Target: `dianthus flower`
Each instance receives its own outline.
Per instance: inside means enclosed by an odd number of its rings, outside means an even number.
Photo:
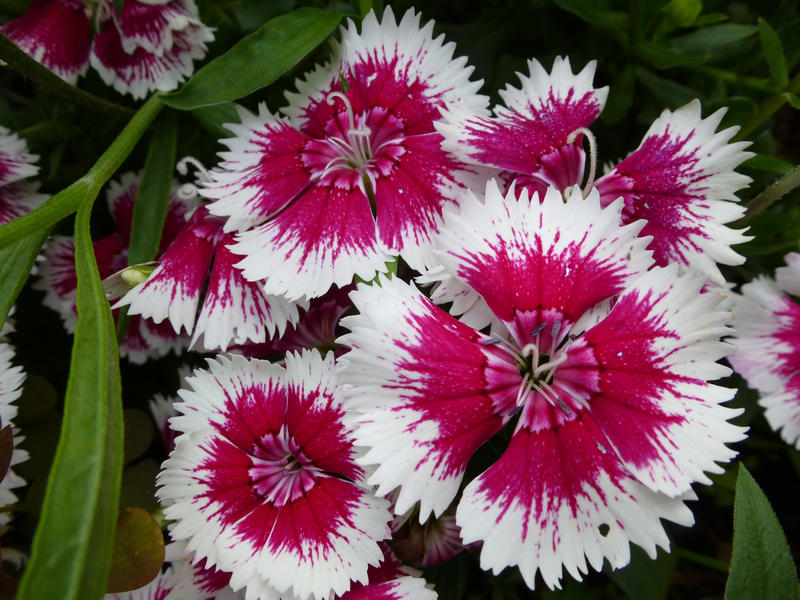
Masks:
[[[205,560],[207,566],[231,572],[230,586],[235,590],[247,587],[247,597],[274,600],[285,596],[320,599],[346,593],[354,582],[367,583],[368,565],[378,565],[383,557],[378,542],[389,535],[387,524],[391,517],[386,500],[377,498],[363,484],[364,472],[355,462],[356,453],[342,420],[344,414],[333,371],[333,354],[322,359],[317,351],[286,355],[286,367],[233,355],[208,361],[209,371],[198,370],[186,380],[193,390],[180,390],[183,401],[175,406],[182,415],[171,419],[171,427],[180,433],[174,449],[158,477],[158,496],[165,505],[165,517],[176,521],[171,533],[176,540],[187,540],[187,549],[195,553],[195,561]]]
[[[13,420],[17,414],[17,408],[14,403],[21,395],[25,376],[21,367],[13,365],[14,349],[8,342],[6,336],[13,331],[11,323],[6,321],[0,331],[0,428],[11,427],[15,435],[13,441],[13,448],[8,470],[0,473],[0,507],[5,507],[17,503],[17,497],[11,490],[25,485],[25,481],[10,468],[28,459],[28,453],[18,447],[23,438],[17,436],[13,424]],[[0,512],[0,526],[6,525],[9,521],[11,512]]]
[[[732,341],[738,350],[729,359],[734,369],[743,376],[749,386],[760,393],[759,404],[765,408],[765,417],[772,428],[780,432],[782,439],[800,450],[800,305],[788,295],[800,297],[800,253],[790,253],[785,258],[787,266],[779,268],[776,273],[776,280],[762,276],[743,286],[741,296],[734,295],[734,320],[736,334]]]
[[[29,153],[26,141],[4,127],[0,126],[0,224],[6,223],[38,206],[46,199],[45,195],[37,193],[39,183],[27,181],[27,177],[35,176],[39,169],[34,163],[39,157]]]
[[[266,295],[258,284],[247,280],[233,264],[239,259],[227,248],[233,241],[233,234],[223,232],[224,220],[209,213],[205,205],[201,205],[168,246],[159,260],[159,265],[144,282],[131,289],[114,307],[127,306],[129,314],[139,314],[159,324],[167,318],[176,333],[193,334],[192,346],[198,345],[208,350],[226,350],[230,344],[263,343],[275,334],[282,335],[288,324],[296,323],[298,318],[298,305],[282,297]],[[198,316],[198,304],[205,289],[204,299]]]
[[[352,350],[341,358],[340,376],[356,444],[367,449],[359,464],[377,466],[368,479],[382,496],[398,488],[395,510],[400,514],[419,501],[419,521],[443,513],[457,495],[468,462],[477,449],[517,417],[507,448],[493,465],[465,486],[455,516],[464,543],[482,542],[481,567],[496,572],[516,564],[529,588],[534,586],[537,571],[549,587],[558,586],[564,568],[575,578],[608,560],[613,569],[629,563],[631,541],[654,557],[658,546],[670,546],[659,519],[690,525],[693,517],[683,500],[693,498],[692,483],[711,483],[704,472],[722,472],[717,462],[727,462],[736,454],[725,445],[743,439],[743,430],[726,421],[740,412],[720,405],[735,393],[707,382],[730,373],[717,362],[731,347],[720,341],[730,314],[716,310],[718,295],[700,293],[706,279],[690,274],[678,276],[676,267],[653,267],[648,238],[637,237],[644,222],[620,225],[622,198],[602,209],[597,190],[585,197],[576,189],[566,199],[552,187],[541,197],[511,188],[504,197],[494,181],[488,182],[484,202],[469,194],[462,200],[460,214],[447,213],[435,247],[446,272],[479,295],[497,321],[490,335],[471,328],[440,309],[409,283],[381,277],[376,286],[361,285],[351,296],[360,314],[341,320],[351,332],[339,339]]]
[[[750,239],[724,225],[741,218],[745,209],[736,203],[735,192],[751,180],[733,170],[751,154],[743,151],[748,142],[729,143],[739,127],[716,131],[726,109],[721,109],[703,120],[699,102],[695,100],[673,112],[667,110],[651,125],[639,147],[595,183],[596,141],[588,128],[603,110],[609,87],[594,88],[592,82],[596,64],[594,60],[577,74],[573,74],[568,60],[558,57],[549,75],[537,60],[529,61],[529,76],[519,74],[521,88],[508,87],[499,93],[506,104],[495,109],[496,117],[485,117],[462,107],[451,110],[436,127],[445,137],[444,147],[466,162],[499,168],[505,181],[516,179],[518,187],[543,194],[549,184],[564,192],[581,183],[587,162],[581,143],[588,137],[591,153],[585,195],[594,184],[604,206],[622,197],[625,202],[621,217],[623,224],[646,219],[641,235],[650,236],[655,263],[661,267],[676,261],[683,272],[691,268],[703,273],[719,286],[725,282],[716,264],[737,265],[745,260],[729,247]]]
[[[125,0],[118,15],[112,1],[101,0],[94,5],[94,16],[100,24],[98,33],[92,41],[91,26],[92,15],[87,5],[79,0],[33,0],[24,15],[3,25],[0,30],[28,54],[69,83],[75,84],[79,76],[85,74],[90,62],[105,83],[123,94],[129,93],[138,100],[154,90],[171,90],[193,73],[193,61],[205,57],[206,43],[213,40],[213,32],[200,21],[194,0]]]
[[[468,80],[472,70],[463,58],[453,59],[454,45],[432,36],[433,22],[419,28],[420,16],[409,9],[398,24],[388,6],[380,23],[372,12],[363,19],[360,34],[352,22],[343,30],[338,55],[327,65],[318,67],[297,84],[298,94],[288,94],[290,105],[282,109],[286,118],[274,116],[262,105],[257,116],[240,109],[241,124],[228,126],[236,137],[222,140],[229,148],[213,181],[200,193],[217,200],[208,207],[212,213],[229,217],[227,230],[257,226],[240,234],[232,250],[245,256],[239,264],[248,280],[263,280],[265,292],[294,299],[320,296],[333,285],[348,285],[355,275],[370,280],[397,253],[417,270],[428,262],[427,247],[438,226],[443,209],[470,180],[464,166],[439,147],[442,139],[432,125],[444,109],[457,101],[480,113],[488,100],[476,93],[480,83]]]
[[[77,323],[76,300],[77,282],[74,263],[74,241],[71,237],[55,235],[48,240],[38,263],[39,280],[35,282],[34,287],[45,292],[44,304],[59,313],[67,331],[73,332]],[[100,276],[104,279],[127,267],[128,248],[130,237],[134,203],[138,189],[138,177],[132,173],[125,173],[120,179],[109,184],[106,202],[119,231],[92,242]],[[157,358],[165,355],[171,350],[181,352],[188,344],[185,338],[175,333],[170,325],[157,323],[134,314],[120,344],[120,353],[134,363],[143,363],[149,358]],[[173,240],[194,207],[193,202],[172,194],[161,239],[161,251]]]

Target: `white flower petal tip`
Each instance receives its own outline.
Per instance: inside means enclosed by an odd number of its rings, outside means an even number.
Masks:
[[[647,219],[643,234],[653,236],[652,247],[657,264],[663,266],[675,261],[685,270],[693,269],[702,273],[720,286],[725,282],[716,264],[739,265],[745,260],[730,247],[747,241],[752,238],[724,225],[743,217],[744,207],[739,204],[735,192],[749,184],[751,179],[733,170],[753,154],[744,150],[750,142],[729,142],[739,129],[734,127],[716,131],[726,109],[721,109],[703,119],[699,101],[695,100],[674,112],[667,110],[652,124],[638,149],[596,182],[605,203],[623,196],[625,200],[624,220]]]
[[[38,193],[38,182],[26,181],[25,179],[36,175],[40,169],[34,163],[38,160],[38,156],[29,153],[26,141],[5,127],[0,126],[0,224],[6,223],[34,209],[45,201],[48,196]]]
[[[517,89],[509,85],[499,93],[506,104],[495,109],[496,117],[480,116],[462,105],[445,113],[444,119],[435,125],[444,138],[443,147],[465,162],[502,169],[532,191],[544,192],[549,184],[563,190],[580,182],[583,175],[584,153],[581,146],[582,135],[572,138],[578,130],[588,128],[602,111],[609,91],[609,87],[595,88],[592,84],[597,61],[591,61],[578,74],[573,74],[568,58],[557,57],[549,74],[536,59],[528,61],[529,75],[518,74],[521,86]]]
[[[232,250],[244,257],[238,265],[249,281],[261,281],[266,294],[286,296],[289,300],[319,297],[333,285],[343,287],[358,277],[367,281],[386,269],[384,264],[399,254],[412,268],[423,269],[434,264],[430,244],[440,225],[442,212],[475,180],[475,172],[441,149],[441,138],[433,124],[450,105],[464,104],[479,112],[487,100],[476,93],[480,82],[470,82],[471,69],[463,58],[453,58],[454,45],[434,36],[432,22],[420,27],[420,16],[409,10],[398,23],[389,8],[380,23],[372,13],[363,20],[360,32],[353,22],[342,30],[342,42],[331,64],[318,67],[298,83],[298,93],[287,95],[291,105],[281,110],[285,117],[274,116],[261,105],[257,116],[241,111],[242,124],[230,126],[235,137],[223,141],[230,150],[221,154],[221,168],[200,193],[214,200],[209,209],[215,214],[228,217],[227,231],[250,229],[240,233]]]
[[[786,295],[775,282],[763,276],[743,286],[741,296],[735,297],[733,310],[736,335],[732,340],[737,352],[729,360],[734,369],[746,380],[749,386],[759,392],[759,403],[765,410],[765,417],[773,430],[778,431],[785,442],[800,450],[800,351],[800,305]],[[782,284],[794,290],[795,278],[794,271],[797,262],[796,253],[785,257],[789,266],[779,269]]]
[[[376,498],[362,485],[363,471],[355,462],[356,453],[342,420],[344,413],[333,368],[333,354],[322,359],[317,351],[286,355],[286,368],[234,355],[208,361],[208,371],[198,370],[187,381],[192,389],[178,392],[184,401],[175,405],[180,415],[171,419],[171,427],[180,433],[175,448],[158,477],[158,496],[166,505],[165,514],[176,522],[172,534],[175,539],[185,539],[195,558],[232,574],[230,584],[234,591],[246,587],[247,598],[276,599],[285,596],[320,599],[345,593],[354,582],[367,583],[367,568],[380,562],[383,556],[378,542],[388,536],[388,501]]]
[[[443,512],[453,500],[472,454],[510,419],[518,419],[509,447],[496,463],[467,485],[455,513],[464,543],[483,542],[481,566],[496,573],[508,566],[518,566],[527,585],[534,587],[538,572],[547,586],[557,587],[565,571],[576,578],[608,561],[614,569],[629,562],[631,542],[654,556],[657,547],[669,548],[661,518],[689,526],[694,519],[683,501],[693,498],[693,483],[711,484],[706,473],[718,473],[737,453],[728,446],[744,439],[746,430],[729,422],[742,411],[725,407],[735,391],[709,383],[731,373],[719,361],[733,350],[722,338],[730,334],[730,312],[719,309],[720,295],[703,291],[708,279],[701,275],[680,273],[677,265],[653,268],[647,238],[639,237],[643,222],[621,225],[622,198],[603,208],[596,190],[584,198],[577,189],[565,196],[554,188],[532,198],[511,186],[504,195],[496,182],[488,182],[484,199],[463,198],[460,212],[445,212],[443,232],[435,240],[445,273],[477,293],[501,326],[487,336],[448,315],[406,282],[381,276],[375,286],[360,285],[351,297],[360,314],[342,319],[349,332],[339,340],[352,349],[340,359],[339,371],[355,442],[365,450],[358,462],[372,468],[368,479],[381,495],[396,493],[394,510],[400,515],[418,502],[420,521]]]

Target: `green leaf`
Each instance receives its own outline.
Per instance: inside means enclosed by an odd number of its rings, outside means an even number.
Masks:
[[[45,229],[32,233],[30,237],[21,240],[0,249],[0,298],[0,329],[4,323],[13,305],[28,278],[36,258],[48,234],[48,230]]]
[[[161,96],[162,101],[169,106],[183,110],[189,110],[236,100],[272,83],[281,75],[290,69],[327,38],[341,20],[341,15],[336,15],[322,10],[305,7],[272,19],[255,32],[245,37],[224,54],[198,70],[192,78],[177,91]]]
[[[108,593],[127,592],[144,586],[154,579],[159,573],[164,561],[165,549],[164,539],[161,528],[151,514],[140,508],[126,508],[121,511],[117,523],[107,588]]]
[[[76,211],[83,201],[92,204],[100,189],[126,159],[149,125],[163,107],[157,96],[152,96],[134,115],[112,144],[101,156],[87,174],[68,187],[60,191],[34,210],[19,217],[10,222],[0,226],[0,249],[44,229],[52,227],[55,223]]]
[[[633,102],[633,96],[635,85],[635,70],[633,66],[629,64],[623,70],[611,86],[606,105],[601,114],[601,120],[605,123],[612,125],[617,124],[627,113]]]
[[[741,41],[756,34],[758,29],[755,25],[728,23],[724,23],[698,29],[682,36],[675,37],[670,40],[670,45],[674,51],[701,54],[709,54],[713,56],[720,47]]]
[[[786,92],[788,93],[783,94],[790,105],[794,108],[800,110],[800,97],[796,94],[790,93]]]
[[[745,467],[740,462],[734,508],[734,528],[733,551],[730,572],[725,591],[725,600],[772,600],[776,599],[795,600],[799,599],[797,575],[788,544],[782,528],[765,495]]]
[[[176,113],[168,112],[160,118],[154,129],[141,176],[133,212],[128,265],[134,265],[151,261],[155,258],[158,252],[162,231],[168,208],[173,179],[173,170],[175,163],[177,128]]]
[[[601,2],[593,0],[556,0],[556,4],[563,9],[574,14],[586,22],[595,26],[608,27],[614,29],[623,30],[628,28],[628,15],[624,13],[611,10]]]
[[[608,571],[609,578],[632,600],[664,600],[667,596],[668,589],[677,560],[673,554],[659,550],[657,558],[652,560],[640,547],[631,546],[631,561],[625,568]]]
[[[75,228],[75,257],[77,281],[76,299],[78,314],[65,400],[63,421],[58,446],[48,480],[41,516],[33,542],[31,556],[20,586],[18,600],[53,598],[67,600],[88,600],[102,598],[105,590],[117,516],[123,452],[123,429],[118,351],[111,312],[103,291],[91,242],[90,223],[91,204],[87,202],[79,207]]]
[[[658,69],[664,69],[677,66],[696,65],[707,62],[709,58],[709,54],[696,54],[692,53],[675,51],[664,45],[645,40],[637,44],[635,48],[636,54]]]
[[[698,92],[686,86],[677,83],[669,79],[663,78],[643,68],[636,68],[636,76],[641,82],[659,101],[659,103],[674,109],[684,105],[699,96]]]
[[[788,84],[788,70],[781,41],[774,29],[763,19],[759,18],[758,25],[758,30],[763,52],[770,69],[777,91],[782,89]]]
[[[234,103],[223,103],[216,105],[194,109],[190,112],[206,130],[218,139],[228,138],[233,135],[231,131],[224,126],[227,124],[233,124],[240,123],[241,120],[237,111]]]

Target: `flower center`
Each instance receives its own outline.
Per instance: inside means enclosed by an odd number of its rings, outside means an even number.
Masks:
[[[251,465],[248,471],[250,482],[255,492],[265,500],[278,507],[293,501],[304,495],[314,486],[317,477],[321,472],[305,455],[283,426],[278,434],[266,434],[256,444],[250,454]]]
[[[347,167],[361,171],[368,166],[373,155],[373,150],[371,146],[371,140],[372,132],[363,119],[360,127],[356,127],[354,113],[351,103],[342,92],[331,92],[327,98],[327,104],[334,105],[338,99],[345,105],[348,122],[348,128],[346,134],[346,139],[340,136],[331,136],[326,141],[340,153],[328,162],[323,172],[322,178],[328,173],[339,168]]]

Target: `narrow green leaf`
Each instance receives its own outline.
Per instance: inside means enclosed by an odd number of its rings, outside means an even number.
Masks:
[[[16,299],[28,278],[36,258],[48,234],[48,230],[44,229],[34,233],[28,238],[20,240],[15,243],[0,249],[0,329],[4,323]]]
[[[157,96],[152,96],[131,119],[111,145],[101,156],[86,175],[68,187],[53,196],[40,206],[10,222],[0,226],[0,248],[27,237],[42,229],[51,227],[60,220],[76,211],[83,202],[92,203],[102,187],[128,156],[152,121],[163,107]]]
[[[636,68],[636,78],[658,99],[660,103],[671,108],[677,108],[689,102],[693,99],[699,96],[698,92],[686,86],[677,83],[669,79],[663,78],[655,74],[651,71],[641,68]]]
[[[766,496],[744,466],[740,462],[737,482],[734,509],[734,528],[733,551],[730,572],[725,591],[725,600],[775,600],[796,600],[800,597],[797,575],[785,534]]]
[[[563,9],[574,14],[584,21],[595,26],[607,27],[615,29],[623,30],[628,28],[628,15],[624,13],[614,11],[603,5],[604,3],[593,0],[556,0],[556,4]]]
[[[153,260],[157,255],[168,207],[173,178],[173,170],[175,163],[177,128],[176,113],[168,112],[162,117],[154,128],[140,180],[133,213],[128,264],[133,265]]]
[[[123,429],[118,351],[110,308],[103,291],[92,247],[89,225],[91,205],[88,201],[79,208],[75,228],[75,253],[77,284],[76,298],[78,314],[59,442],[49,477],[41,515],[32,546],[31,558],[20,585],[18,600],[33,600],[56,598],[67,600],[90,600],[102,598],[105,591],[117,517],[123,453]]]
[[[702,11],[703,5],[701,0],[671,0],[665,9],[670,21],[679,27],[689,27],[694,23]]]
[[[32,58],[18,47],[4,35],[0,33],[0,60],[4,61],[8,66],[26,77],[56,93],[85,107],[101,113],[119,117],[126,117],[133,114],[132,109],[102,99],[86,92],[66,82]]]
[[[731,23],[724,23],[701,28],[681,36],[675,37],[670,40],[670,45],[674,51],[702,54],[708,53],[713,56],[723,46],[738,42],[755,35],[758,29],[755,25]]]
[[[675,51],[664,45],[654,42],[645,40],[636,45],[635,50],[637,55],[658,69],[664,69],[678,66],[697,65],[705,63],[709,60],[709,55]]]
[[[775,84],[775,88],[779,90],[783,89],[788,83],[788,70],[781,41],[774,29],[763,19],[759,18],[758,25],[758,30],[763,52],[770,69]]]
[[[787,92],[784,95],[791,106],[796,109],[800,110],[800,97],[796,94]]]
[[[270,20],[255,32],[245,37],[225,53],[198,70],[192,78],[177,91],[161,96],[162,101],[173,108],[188,110],[236,100],[272,83],[281,75],[290,69],[328,37],[341,20],[341,16],[317,9],[305,7]]]
[[[150,513],[140,508],[126,508],[121,511],[117,523],[112,555],[112,559],[107,588],[107,592],[114,593],[131,591],[146,585],[157,576],[164,562],[165,547],[163,534],[159,525]]]

